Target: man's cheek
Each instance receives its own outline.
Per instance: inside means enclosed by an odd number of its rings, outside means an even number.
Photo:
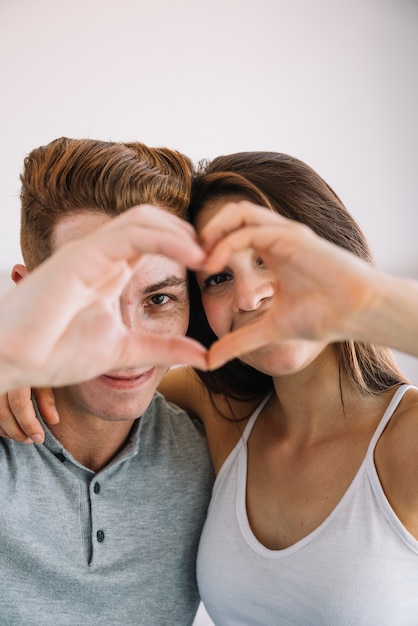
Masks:
[[[189,306],[184,306],[173,311],[169,314],[165,320],[163,328],[160,332],[168,333],[178,335],[185,335],[187,331],[189,323]]]

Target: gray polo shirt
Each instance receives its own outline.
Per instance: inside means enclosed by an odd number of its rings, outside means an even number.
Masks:
[[[195,575],[196,552],[213,482],[212,469],[204,436],[187,415],[156,394],[150,407],[133,427],[128,443],[113,461],[97,474],[79,464],[46,429],[45,444],[40,446],[21,444],[0,438],[0,625],[50,626],[185,625],[192,623],[199,601]]]

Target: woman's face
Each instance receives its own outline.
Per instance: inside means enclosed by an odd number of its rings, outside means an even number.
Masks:
[[[195,273],[201,293],[202,302],[209,324],[217,337],[221,337],[254,321],[265,315],[274,304],[273,300],[277,286],[274,269],[267,267],[255,250],[251,248],[232,253],[228,263],[220,272],[210,275],[204,272]],[[302,370],[318,356],[327,344],[310,341],[287,341],[274,343],[266,347],[240,357],[241,361],[271,376],[282,376],[295,373]],[[202,208],[195,221],[196,232],[200,233],[206,224],[229,202],[242,200],[244,198],[234,196],[211,200]]]

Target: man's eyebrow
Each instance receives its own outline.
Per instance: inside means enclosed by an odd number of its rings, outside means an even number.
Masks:
[[[157,283],[150,285],[144,289],[144,294],[147,294],[162,290],[168,287],[184,286],[187,284],[187,280],[184,278],[180,278],[176,276],[171,276]]]

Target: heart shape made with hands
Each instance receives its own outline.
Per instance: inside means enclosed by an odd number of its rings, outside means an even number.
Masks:
[[[202,369],[216,369],[226,362],[270,344],[296,338],[330,340],[340,339],[347,311],[355,310],[362,293],[357,281],[349,280],[354,266],[357,277],[368,271],[360,260],[320,238],[305,226],[287,219],[268,209],[244,201],[220,205],[196,234],[191,225],[164,210],[146,205],[133,208],[102,225],[91,224],[93,216],[77,215],[80,220],[88,217],[92,232],[74,240],[64,241],[57,251],[22,281],[15,292],[2,302],[4,339],[2,343],[4,361],[14,364],[16,386],[30,384],[36,386],[72,384],[92,378],[105,371],[155,364],[157,354],[162,366],[183,362]],[[121,312],[121,297],[135,272],[144,268],[144,257],[149,254],[163,255],[194,271],[216,274],[239,262],[233,255],[249,249],[256,259],[262,259],[262,270],[255,281],[269,280],[273,289],[260,307],[255,307],[230,327],[237,329],[220,338],[207,349],[197,342],[180,334],[159,334],[151,336],[125,324]],[[154,276],[145,261],[146,277]],[[23,277],[25,268],[17,273]],[[45,293],[49,295],[45,308]]]

